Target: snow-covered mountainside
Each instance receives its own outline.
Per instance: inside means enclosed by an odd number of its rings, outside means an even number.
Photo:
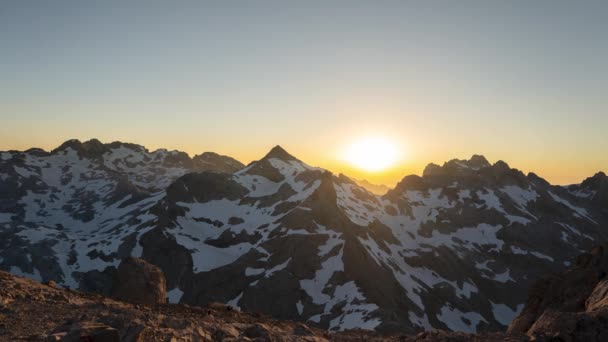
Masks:
[[[233,173],[205,172],[182,173],[176,180],[172,170],[160,175],[155,168],[120,151],[103,153],[66,146],[49,154],[38,151],[0,154],[0,223],[0,268],[14,273],[92,291],[107,292],[120,259],[129,255],[141,257],[161,268],[166,276],[170,302],[201,304],[217,301],[287,319],[303,320],[332,329],[357,328],[411,332],[424,329],[437,328],[469,332],[504,329],[523,307],[530,284],[540,275],[566,267],[570,260],[598,241],[606,240],[608,178],[602,172],[580,184],[568,187],[553,186],[534,174],[525,175],[501,161],[491,164],[481,156],[428,166],[422,176],[408,176],[383,197],[370,193],[346,177],[307,165],[277,146],[263,158]]]

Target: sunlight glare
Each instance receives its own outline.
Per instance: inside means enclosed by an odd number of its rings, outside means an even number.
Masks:
[[[398,151],[395,144],[384,138],[375,137],[373,138],[365,138],[354,143],[347,148],[344,154],[344,159],[351,164],[356,167],[367,171],[374,172],[385,170],[394,164],[398,158]]]

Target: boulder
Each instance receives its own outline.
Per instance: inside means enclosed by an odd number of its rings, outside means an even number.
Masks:
[[[608,245],[594,247],[591,251],[578,257],[574,266],[563,272],[545,277],[538,281],[531,289],[526,307],[513,321],[509,327],[508,332],[513,333],[523,333],[540,341],[550,340],[563,341],[608,341],[608,279],[604,279],[608,273]]]
[[[121,300],[139,304],[146,304],[150,305],[166,303],[166,281],[163,272],[157,267],[140,258],[128,257],[121,262],[114,278],[111,290],[111,296]]]

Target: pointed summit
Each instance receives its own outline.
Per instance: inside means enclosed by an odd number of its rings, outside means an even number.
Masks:
[[[279,145],[277,145],[271,149],[265,156],[263,160],[274,158],[286,161],[293,160],[297,161],[299,160],[290,154]]]

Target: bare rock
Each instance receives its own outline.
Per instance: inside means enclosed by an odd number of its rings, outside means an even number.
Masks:
[[[213,337],[217,340],[221,340],[239,337],[240,333],[238,329],[233,325],[226,324],[217,328],[213,335]]]
[[[253,324],[246,328],[243,335],[249,338],[265,338],[269,337],[270,331],[269,327],[267,325],[260,323],[255,323],[257,324]]]
[[[603,280],[598,283],[589,297],[586,302],[586,311],[593,311],[597,310],[601,308],[608,308],[608,280]]]
[[[608,341],[608,280],[604,279],[608,271],[608,255],[605,246],[596,246],[591,251],[578,257],[575,266],[563,272],[542,278],[531,289],[526,307],[513,321],[509,327],[508,332],[513,333],[525,333],[539,341]]]
[[[608,312],[590,314],[583,312],[561,312],[548,310],[540,317],[528,331],[528,335],[533,337],[538,341],[565,341],[563,342],[577,341],[600,342],[608,340]]]
[[[121,338],[121,342],[144,342],[146,341],[146,337],[147,329],[144,325],[139,324],[137,325],[133,325],[129,326],[123,334]]]
[[[157,267],[139,258],[130,257],[123,260],[118,268],[115,278],[112,285],[111,296],[121,300],[141,304],[162,304],[166,302],[166,281],[163,272]]]
[[[62,338],[58,341],[65,342],[81,342],[85,341],[87,342],[91,341],[98,342],[120,342],[120,338],[118,330],[108,326],[95,322],[81,322],[73,325],[68,332],[64,334],[60,333],[51,336],[59,336]]]
[[[295,326],[293,332],[294,335],[301,336],[314,336],[314,333],[307,325],[303,324],[298,324],[296,325]]]

